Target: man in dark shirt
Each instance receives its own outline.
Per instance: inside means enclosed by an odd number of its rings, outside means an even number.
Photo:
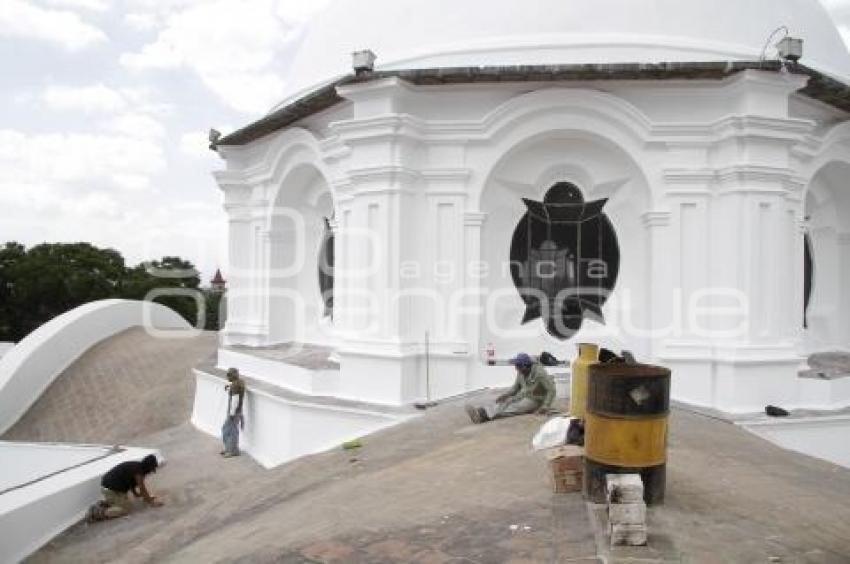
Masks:
[[[239,456],[239,429],[244,427],[243,405],[246,388],[244,380],[240,376],[237,368],[230,368],[227,372],[227,376],[228,384],[225,385],[225,390],[228,394],[227,411],[226,418],[222,428],[222,438],[224,445],[224,449],[219,453],[225,457],[230,457]]]
[[[149,493],[145,484],[145,476],[155,471],[158,466],[157,458],[153,454],[145,456],[141,461],[126,461],[115,466],[104,475],[101,482],[101,489],[104,500],[102,503],[107,506],[103,511],[103,517],[107,519],[124,516],[132,510],[132,504],[128,496],[129,491],[137,497],[142,497],[146,503],[152,506],[162,506],[161,502]]]

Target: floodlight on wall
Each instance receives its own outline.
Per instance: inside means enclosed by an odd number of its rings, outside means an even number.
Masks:
[[[795,38],[790,36],[786,36],[776,44],[779,57],[785,61],[790,61],[795,63],[801,59],[803,54],[803,40],[799,38]]]
[[[208,139],[210,143],[209,148],[212,150],[217,150],[217,145],[219,140],[222,136],[221,132],[213,128],[211,128],[208,135]]]
[[[374,68],[374,63],[377,57],[376,57],[375,53],[368,49],[364,50],[358,51],[352,53],[352,66],[357,76],[359,76],[365,73],[372,72]]]
[[[780,26],[773,31],[769,36],[763,47],[760,59],[762,63],[767,59],[767,52],[769,47],[773,45],[777,51],[777,55],[781,63],[781,69],[783,72],[787,71],[786,65],[789,63],[795,63],[801,59],[803,54],[803,39],[792,37],[787,26]],[[773,43],[775,39],[780,33],[784,34],[778,42]]]

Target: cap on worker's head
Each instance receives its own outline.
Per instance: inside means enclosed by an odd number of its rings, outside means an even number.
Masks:
[[[239,372],[237,368],[229,368],[227,371],[227,377],[230,378],[236,378],[239,376]]]
[[[510,363],[515,366],[520,367],[525,367],[530,366],[534,363],[531,358],[528,354],[524,353],[518,353],[514,358],[510,359]]]
[[[149,454],[142,459],[141,463],[143,472],[147,474],[148,473],[155,472],[159,464],[157,459],[155,455]]]

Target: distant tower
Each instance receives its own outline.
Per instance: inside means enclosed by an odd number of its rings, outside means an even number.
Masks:
[[[224,292],[226,288],[226,282],[221,273],[219,268],[217,269],[214,276],[210,282],[211,290],[215,292]]]

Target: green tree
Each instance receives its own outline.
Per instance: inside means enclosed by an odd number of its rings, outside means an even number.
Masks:
[[[141,300],[151,299],[173,309],[195,326],[198,319],[199,304],[195,296],[206,296],[216,303],[204,300],[201,307],[210,316],[204,326],[218,329],[218,302],[222,297],[199,290],[200,281],[199,274],[192,263],[179,257],[169,256],[158,260],[128,268],[121,254],[111,249],[101,249],[87,243],[58,244],[43,244],[27,249],[18,243],[10,242],[0,248],[0,340],[18,341],[45,322],[82,304],[101,299],[118,298]],[[155,297],[154,291],[158,291],[160,295]],[[175,290],[185,295],[178,295]]]
[[[212,331],[219,331],[224,320],[224,313],[223,309],[225,306],[223,293],[218,291],[204,290],[206,310],[205,329]]]
[[[174,256],[168,256],[161,259],[141,264],[128,270],[122,283],[121,296],[126,299],[144,300],[149,299],[173,309],[193,325],[197,325],[199,309],[198,301],[194,296],[204,296],[199,289],[200,281],[199,273],[191,262]]]
[[[0,250],[0,341],[17,341],[21,330],[19,321],[12,303],[15,287],[15,271],[17,264],[26,257],[26,251],[24,246],[15,242],[7,242]]]
[[[125,270],[124,259],[118,252],[111,249],[100,249],[87,243],[68,244],[42,244],[31,248],[8,269],[11,287],[6,304],[12,323],[15,327],[14,339],[18,340],[44,323],[69,310],[91,301],[116,297]]]

